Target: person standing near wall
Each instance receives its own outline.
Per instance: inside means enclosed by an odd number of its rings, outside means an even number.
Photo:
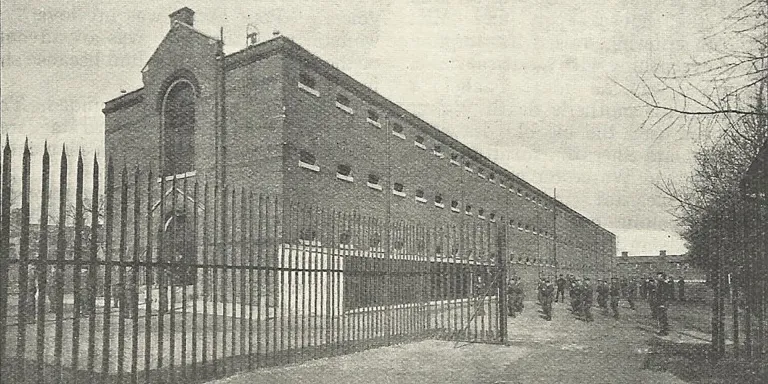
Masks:
[[[563,301],[564,303],[564,293],[567,282],[565,278],[564,278],[562,274],[560,274],[558,279],[556,280],[557,290],[555,297],[555,302],[558,302],[559,299]]]
[[[634,279],[628,279],[628,284],[627,282],[626,288],[625,295],[631,310],[636,310],[635,305],[635,301],[637,298],[637,281]]]
[[[552,321],[552,304],[554,297],[555,290],[554,286],[548,278],[545,282],[545,287],[542,293],[542,302],[543,310],[545,317],[547,321]]]
[[[581,315],[581,309],[582,291],[581,293],[582,284],[579,279],[574,279],[570,291],[569,289],[571,304],[571,312],[577,316]]]
[[[614,318],[617,319],[619,318],[618,306],[621,293],[621,290],[618,278],[613,277],[611,280],[610,288],[609,289],[610,305]]]
[[[658,333],[660,336],[664,336],[668,335],[669,327],[667,315],[667,308],[669,287],[666,282],[666,276],[662,271],[657,274],[656,288],[654,292],[658,324],[660,329]]]
[[[652,319],[658,323],[658,314],[657,297],[658,285],[657,281],[650,278],[646,279],[647,300],[651,311]]]
[[[585,321],[590,322],[594,321],[591,312],[591,307],[593,303],[593,299],[594,289],[590,281],[590,277],[585,277],[583,287],[581,288],[582,294],[581,307],[582,311]]]

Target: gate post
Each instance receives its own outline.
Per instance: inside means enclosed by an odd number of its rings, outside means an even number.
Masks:
[[[499,341],[503,344],[507,344],[507,311],[506,288],[507,283],[506,256],[506,241],[507,227],[504,218],[500,218],[499,230],[497,232],[497,267],[498,295],[499,299],[498,308],[499,334]]]

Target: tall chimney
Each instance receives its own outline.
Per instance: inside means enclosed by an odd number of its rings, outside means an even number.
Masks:
[[[194,11],[187,7],[185,7],[173,12],[169,15],[171,26],[173,28],[174,23],[178,22],[183,23],[191,27],[194,26]]]
[[[246,27],[246,46],[250,46],[258,44],[259,40],[259,31],[255,24],[253,24],[249,23]]]

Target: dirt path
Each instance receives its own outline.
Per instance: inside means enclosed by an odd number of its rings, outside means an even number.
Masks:
[[[673,333],[665,337],[657,336],[646,306],[641,304],[638,311],[631,311],[624,304],[621,319],[615,320],[599,309],[594,309],[595,321],[589,324],[575,318],[563,304],[555,304],[554,321],[547,322],[540,318],[537,305],[526,302],[526,312],[508,321],[510,346],[427,341],[371,350],[349,355],[313,361],[302,364],[265,369],[224,379],[216,383],[330,383],[334,384],[359,383],[623,383],[754,383],[767,382],[747,369],[724,362],[718,365],[707,362],[708,336],[698,329],[706,326],[707,311],[705,306],[671,307]]]

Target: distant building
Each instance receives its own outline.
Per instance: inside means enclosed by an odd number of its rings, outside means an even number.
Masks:
[[[620,277],[646,277],[651,276],[655,277],[658,272],[663,272],[675,279],[682,277],[686,280],[691,281],[704,281],[706,278],[706,273],[693,265],[690,258],[687,254],[667,254],[666,250],[662,250],[656,255],[629,255],[628,252],[622,252],[615,262],[615,267],[616,275]]]

